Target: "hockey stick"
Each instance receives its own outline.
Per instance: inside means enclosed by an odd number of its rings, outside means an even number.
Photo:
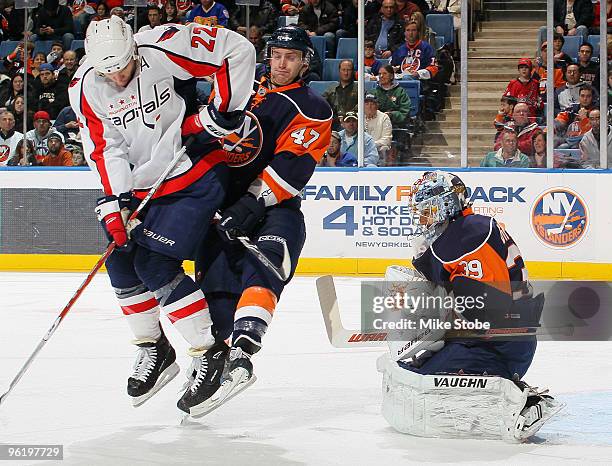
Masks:
[[[52,336],[74,304],[113,251],[117,245],[113,241],[108,246],[106,250],[96,263],[84,280],[55,320],[26,362],[19,371],[10,384],[8,389],[0,398],[0,407],[9,394],[17,384],[29,368],[35,358],[47,342]],[[191,136],[187,141],[158,179],[138,206],[130,215],[128,222],[134,220],[152,198],[166,178],[186,152],[187,148],[193,140]]]
[[[281,267],[276,267],[270,260],[256,245],[252,243],[248,237],[244,236],[241,236],[237,238],[246,249],[250,252],[270,271],[281,281],[286,282],[291,272],[291,261],[286,243],[283,241],[283,258]]]
[[[379,347],[385,344],[389,335],[386,331],[365,333],[359,329],[346,329],[342,324],[333,277],[330,275],[319,277],[316,281],[317,290],[323,318],[330,343],[337,348],[372,347]],[[536,335],[551,335],[552,333],[536,327],[521,327],[519,328],[504,328],[492,329],[482,332],[474,332],[467,330],[451,330],[446,332],[445,339],[475,338],[484,339],[507,337],[516,337]],[[560,329],[559,335],[571,335],[573,328]]]

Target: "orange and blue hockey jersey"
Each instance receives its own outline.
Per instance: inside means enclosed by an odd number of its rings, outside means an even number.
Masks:
[[[405,43],[394,51],[391,61],[392,66],[400,66],[402,74],[409,74],[413,72],[419,73],[419,79],[431,79],[437,74],[438,69],[435,52],[429,43],[419,40],[416,44],[412,45]]]
[[[268,207],[298,196],[312,175],[317,164],[328,147],[331,136],[332,110],[326,102],[301,81],[272,89],[265,77],[255,85],[254,94],[248,107],[250,111],[241,130],[230,135],[223,143],[228,156],[228,166],[233,167],[227,202],[229,206],[248,191],[257,197],[263,196]]]
[[[528,281],[528,274],[519,249],[504,227],[491,217],[476,215],[468,208],[463,211],[461,217],[451,221],[446,229],[421,256],[413,260],[413,265],[429,280],[444,287],[456,296],[482,297],[482,305],[464,311],[462,316],[470,320],[475,318],[488,321],[498,326],[508,327],[513,325],[513,321],[507,319],[520,319],[523,325],[525,319],[531,323],[532,316],[528,315],[528,306],[524,306],[526,312],[521,316],[512,316],[515,302],[531,298],[531,287]]]

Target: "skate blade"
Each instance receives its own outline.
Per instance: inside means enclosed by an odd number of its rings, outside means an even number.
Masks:
[[[160,375],[156,383],[151,390],[147,393],[138,397],[132,397],[132,403],[133,407],[138,407],[145,403],[149,399],[154,395],[179,374],[180,370],[179,365],[175,362],[166,368]]]
[[[212,397],[200,404],[190,408],[189,417],[197,419],[206,415],[221,406],[247,388],[255,382],[257,378],[254,374],[249,378],[245,380],[246,371],[244,369],[240,369],[244,374],[235,374],[232,379],[225,382],[215,393]]]

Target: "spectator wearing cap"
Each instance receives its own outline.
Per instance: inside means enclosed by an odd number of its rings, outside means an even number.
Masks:
[[[339,83],[331,86],[321,95],[328,103],[333,110],[334,118],[334,128],[338,128],[340,124],[340,117],[350,111],[354,111],[357,105],[358,95],[357,83],[354,78],[355,73],[352,60],[342,60],[339,64]]]
[[[543,102],[540,96],[539,89],[540,81],[532,76],[533,64],[529,58],[521,58],[518,62],[518,77],[510,81],[503,95],[515,97],[518,102],[523,102],[527,104],[530,110],[531,116],[538,116],[543,108]]]
[[[19,140],[23,139],[23,134],[15,130],[15,119],[13,114],[9,111],[0,112],[0,166],[6,166],[11,157],[12,157],[16,154],[16,150]]]
[[[341,138],[338,132],[332,130],[330,141],[328,148],[319,162],[319,166],[326,167],[356,167],[358,164],[357,157],[353,154],[349,152],[341,152]]]
[[[374,140],[380,159],[384,159],[391,147],[392,137],[392,124],[389,116],[378,109],[378,103],[375,94],[366,94],[365,99],[365,130]]]
[[[528,156],[519,151],[517,145],[517,135],[513,130],[507,129],[502,132],[501,139],[501,146],[499,150],[493,152],[489,152],[482,160],[480,166],[483,167],[503,167],[528,168],[530,163]]]
[[[543,101],[545,101],[546,97],[547,69],[547,42],[544,42],[541,46],[541,54],[537,61],[537,66],[533,73],[533,78],[539,79],[540,83],[539,90],[540,88],[540,95]],[[561,68],[555,67],[554,70],[554,88],[556,89],[565,85],[564,73]]]
[[[579,103],[580,99],[580,90],[585,83],[581,81],[580,67],[576,64],[568,65],[566,72],[566,81],[565,85],[559,88],[555,89],[555,115],[575,104]]]
[[[60,111],[68,105],[68,95],[66,87],[56,81],[54,70],[51,64],[45,63],[40,66],[40,72],[39,77],[40,83],[36,83],[29,102],[33,110],[44,110],[50,115],[51,119],[55,119]]]
[[[508,128],[513,129],[517,136],[517,146],[519,151],[532,158],[534,152],[534,148],[532,143],[533,135],[536,133],[541,132],[541,130],[533,117],[530,117],[530,111],[528,107],[525,103],[517,103],[514,107],[511,120],[505,125],[504,130]],[[495,150],[499,150],[502,145],[501,137],[503,131],[498,134],[494,148]]]
[[[51,127],[50,117],[47,111],[38,111],[33,115],[34,129],[26,132],[26,138],[33,142],[36,160],[39,162],[47,155],[48,150],[47,143],[47,139],[52,132]]]
[[[74,24],[72,14],[68,7],[59,4],[59,0],[44,0],[42,7],[38,9],[37,15],[35,17],[34,35],[32,37],[33,42],[40,40],[58,40],[62,42],[64,50],[68,50],[74,38]]]
[[[112,8],[110,12],[110,16],[117,16],[122,19],[125,20],[125,13],[124,9],[120,6],[119,6]],[[166,3],[171,3],[170,1]]]
[[[52,45],[50,53],[46,56],[46,62],[52,65],[54,69],[54,71],[59,70],[63,63],[63,55],[64,51],[63,47],[62,42],[58,41],[54,41]]]
[[[56,132],[51,132],[48,137],[47,140],[48,151],[46,156],[44,156],[40,162],[40,165],[45,166],[73,166],[73,162],[72,153],[65,149],[62,135]]]
[[[58,132],[63,136],[65,140],[72,138],[76,138],[79,134],[79,128],[76,115],[72,107],[68,105],[62,109],[55,120],[53,124],[53,131]]]
[[[357,135],[358,118],[356,112],[348,112],[344,117],[342,123],[343,130],[339,132],[341,143],[341,153],[348,152],[352,153],[357,159],[358,155],[358,133]],[[379,161],[379,157],[374,140],[367,132],[364,132],[364,166],[377,166]]]
[[[379,80],[378,85],[372,92],[377,99],[378,106],[379,110],[385,113],[389,116],[394,128],[404,128],[412,107],[410,99],[406,92],[394,79],[394,71],[392,65],[384,65],[379,72]]]

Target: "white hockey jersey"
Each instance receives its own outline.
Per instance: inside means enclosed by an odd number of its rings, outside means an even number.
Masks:
[[[0,130],[0,166],[6,166],[9,160],[16,152],[16,148],[19,141],[23,139],[23,134],[19,132],[15,131],[11,132],[9,137],[5,137]]]
[[[215,107],[222,112],[244,109],[250,98],[255,66],[255,49],[246,38],[230,30],[192,24],[186,25],[170,24],[133,35],[138,46],[139,68],[130,83],[124,88],[116,86],[109,80],[96,73],[87,59],[79,68],[69,86],[70,103],[78,118],[85,156],[91,168],[99,174],[105,195],[118,194],[135,189],[145,189],[151,187],[169,164],[181,146],[181,127],[186,107],[184,100],[175,90],[175,79],[184,80],[214,76]],[[193,168],[190,160],[186,155],[167,178],[175,178]],[[183,179],[189,184],[199,177],[184,175]]]

